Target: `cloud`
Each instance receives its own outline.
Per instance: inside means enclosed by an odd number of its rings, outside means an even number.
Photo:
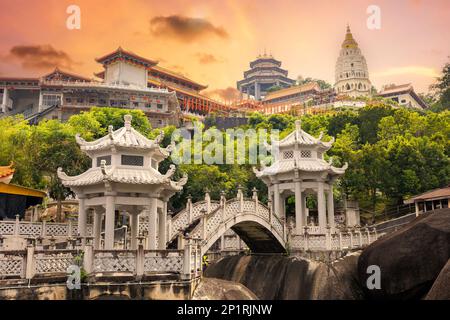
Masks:
[[[200,64],[205,64],[218,63],[223,62],[223,60],[218,58],[212,54],[204,53],[197,53],[196,56]]]
[[[389,68],[385,70],[373,73],[372,75],[376,77],[387,77],[392,76],[409,74],[430,77],[438,77],[439,73],[433,68],[420,66],[404,66],[406,67],[401,67]]]
[[[204,94],[209,97],[214,99],[229,100],[239,100],[240,98],[240,93],[236,88],[232,87],[228,87],[224,89],[217,89],[205,91]]]
[[[150,32],[155,36],[173,38],[180,41],[192,41],[201,39],[211,35],[225,40],[229,35],[223,27],[217,27],[212,24],[206,19],[189,17],[176,15],[166,17],[162,16],[156,16],[150,20]]]
[[[57,50],[50,45],[18,45],[12,47],[9,52],[9,57],[20,61],[23,68],[30,69],[47,69],[57,67],[70,70],[77,64],[72,59],[67,53],[61,50]]]

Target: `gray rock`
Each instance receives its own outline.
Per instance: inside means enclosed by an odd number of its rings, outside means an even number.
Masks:
[[[401,229],[383,237],[373,243],[362,252],[358,262],[358,276],[361,287],[365,288],[365,293],[368,298],[377,299],[420,299],[424,297],[431,287],[440,272],[450,257],[450,209],[441,209],[420,216]],[[371,265],[376,265],[380,267],[381,273],[381,289],[368,290],[366,284],[368,277],[367,268]]]
[[[240,283],[232,282],[218,279],[210,278],[203,278],[195,289],[192,300],[256,300],[257,298],[252,292]]]
[[[428,293],[425,299],[428,300],[450,300],[450,260],[448,260],[445,266],[441,271],[438,277],[433,284],[432,288]]]

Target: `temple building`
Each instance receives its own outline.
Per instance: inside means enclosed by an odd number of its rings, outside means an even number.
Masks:
[[[244,72],[244,79],[237,82],[237,89],[243,94],[249,96],[253,96],[255,100],[260,100],[267,95],[269,89],[275,86],[280,87],[289,87],[295,84],[295,80],[288,78],[288,71],[281,68],[281,61],[276,60],[273,56],[264,54],[259,56],[254,61],[250,62],[250,69]]]
[[[296,129],[282,140],[273,142],[272,148],[278,151],[272,164],[266,167],[264,163],[261,163],[261,170],[254,168],[255,175],[267,185],[269,200],[272,206],[272,212],[286,222],[286,201],[289,196],[295,195],[295,229],[297,234],[301,234],[309,223],[314,223],[314,231],[320,233],[325,233],[327,226],[334,228],[335,224],[334,211],[333,184],[337,178],[345,173],[347,163],[341,168],[334,167],[331,163],[324,160],[324,153],[331,148],[334,140],[328,142],[322,141],[322,133],[319,138],[315,138],[301,129],[301,120],[296,120]],[[306,198],[312,195],[317,195],[317,217],[309,217],[306,207]]]
[[[182,189],[187,180],[187,175],[175,182],[171,179],[175,171],[175,165],[171,166],[165,174],[161,174],[158,170],[160,162],[170,155],[171,147],[163,148],[159,145],[163,137],[162,133],[156,140],[150,140],[135,130],[131,125],[132,115],[125,115],[125,126],[116,130],[109,126],[107,135],[97,140],[88,142],[77,135],[76,140],[80,147],[92,160],[92,167],[85,172],[77,176],[67,176],[60,167],[57,174],[64,186],[69,187],[76,195],[79,200],[78,230],[81,237],[86,237],[87,214],[91,211],[94,216],[94,248],[100,248],[102,228],[104,224],[104,249],[114,249],[114,231],[117,222],[116,215],[119,211],[128,213],[131,232],[131,249],[137,249],[137,238],[139,234],[139,215],[147,215],[148,225],[147,249],[165,249],[167,238],[167,204],[171,196]]]
[[[42,204],[44,198],[47,196],[45,192],[25,187],[10,183],[14,175],[15,171],[14,167],[12,162],[9,166],[0,166],[0,220],[7,219],[14,219],[17,214],[19,218],[23,219],[28,208]]]
[[[383,86],[382,90],[378,94],[378,96],[391,99],[396,102],[401,106],[409,108],[422,110],[428,108],[425,102],[418,96],[414,90],[413,86],[409,83],[407,84],[398,85],[392,84]]]
[[[335,89],[338,94],[352,97],[365,96],[370,96],[372,86],[369,78],[369,74],[365,58],[362,54],[357,42],[354,39],[349,27],[348,25],[345,39],[342,44],[339,56],[336,63],[335,74]]]
[[[142,57],[120,48],[95,60],[102,65],[104,70],[95,74],[98,79],[91,79],[61,70],[57,68],[52,72],[37,78],[0,77],[0,92],[1,98],[0,117],[21,114],[34,124],[42,119],[58,119],[64,122],[72,115],[89,109],[94,106],[103,106],[142,110],[148,117],[153,127],[160,127],[168,125],[179,125],[184,113],[204,115],[212,111],[228,111],[228,107],[205,96],[199,92],[207,87],[176,73],[158,66],[156,61]]]

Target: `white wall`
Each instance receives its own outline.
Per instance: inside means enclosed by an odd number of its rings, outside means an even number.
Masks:
[[[147,86],[147,72],[146,68],[133,65],[123,62],[117,62],[110,65],[106,66],[105,78],[105,82],[108,83],[132,84],[145,87]]]

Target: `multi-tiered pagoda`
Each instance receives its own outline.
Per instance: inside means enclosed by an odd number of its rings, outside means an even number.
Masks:
[[[274,148],[279,151],[272,165],[266,167],[263,163],[261,170],[254,169],[256,176],[262,179],[268,187],[269,198],[273,205],[272,211],[281,218],[285,219],[286,210],[285,205],[287,197],[295,195],[295,210],[296,232],[300,234],[307,222],[306,195],[317,194],[318,222],[318,230],[324,233],[327,226],[334,227],[334,217],[333,184],[336,178],[345,173],[347,163],[341,168],[335,167],[323,158],[326,151],[330,149],[334,140],[328,142],[322,141],[322,133],[319,138],[315,138],[301,129],[301,121],[297,120],[295,130],[283,139],[275,143]]]
[[[244,72],[244,79],[237,82],[237,89],[242,93],[252,96],[257,100],[259,100],[267,94],[268,89],[275,86],[285,88],[295,84],[295,80],[288,78],[288,71],[281,68],[281,61],[276,60],[273,56],[264,54],[259,56],[254,61],[250,62],[250,69]]]
[[[136,250],[139,225],[139,215],[143,212],[147,212],[148,218],[148,249],[165,249],[167,236],[166,231],[167,203],[171,196],[182,189],[187,180],[187,176],[176,182],[170,179],[175,171],[175,166],[171,167],[165,174],[161,174],[158,170],[159,163],[170,155],[171,147],[163,148],[159,145],[163,135],[154,140],[150,140],[131,127],[131,115],[125,115],[125,126],[114,131],[111,125],[107,135],[95,141],[88,142],[77,135],[76,139],[81,148],[92,160],[92,167],[85,172],[77,176],[67,176],[59,167],[58,176],[64,185],[74,191],[79,201],[78,230],[81,237],[86,237],[86,227],[87,213],[90,208],[94,211],[94,247],[99,249],[103,216],[105,220],[105,234],[104,249],[114,249],[115,212],[119,210],[127,212],[130,216],[131,238],[131,248]]]

